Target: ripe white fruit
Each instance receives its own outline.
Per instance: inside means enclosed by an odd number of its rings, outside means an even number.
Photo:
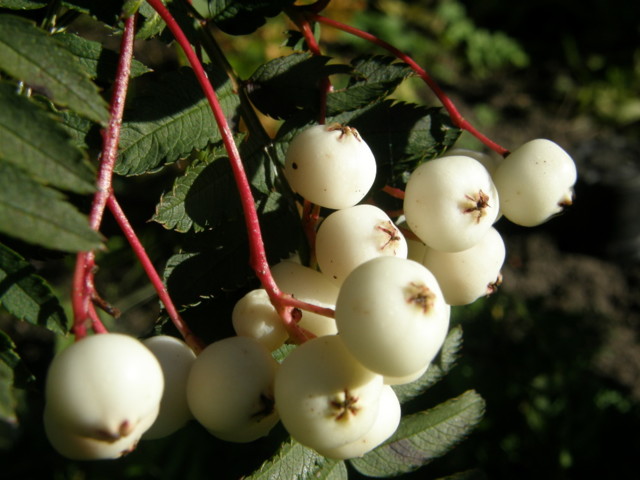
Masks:
[[[46,405],[45,412],[45,425],[48,437],[55,448],[63,455],[78,459],[116,458],[134,449],[140,437],[157,418],[164,385],[164,377],[158,360],[143,344],[133,337],[121,334],[109,333],[87,337],[73,344],[58,354],[53,360],[48,371],[45,390]]]
[[[285,358],[277,374],[275,384],[275,401],[283,424],[292,437],[308,447],[322,451],[339,447],[355,441],[371,429],[378,415],[379,401],[383,386],[382,377],[365,368],[351,355],[338,336],[330,335],[310,340],[299,346]]]
[[[394,257],[378,257],[359,266],[348,276],[341,288],[336,305],[335,316],[340,334],[349,351],[366,367],[385,376],[399,377],[412,374],[428,365],[442,346],[448,329],[450,308],[445,302],[440,288],[433,274],[422,265],[411,260]]]
[[[498,193],[486,168],[475,159],[465,156],[447,156],[423,163],[412,172],[405,190],[404,211],[408,226],[425,244],[435,249],[445,251],[459,251],[469,248],[478,242],[493,224],[498,215],[500,208]]]
[[[232,312],[232,325],[237,335],[251,337],[255,339],[266,347],[269,351],[273,351],[283,345],[288,338],[288,334],[279,315],[273,306],[265,289],[260,288],[249,292],[236,303]]]
[[[369,147],[354,128],[338,125],[315,125],[300,132],[290,143],[285,160],[285,175],[293,190],[312,203],[331,209],[339,209],[355,205],[366,195],[373,184],[376,173],[376,164],[374,156]]]
[[[158,360],[163,371],[165,388],[162,397],[158,416],[153,424],[143,435],[143,439],[158,439],[169,435],[181,428],[193,417],[187,403],[186,390],[187,379],[192,365],[196,357],[195,353],[185,342],[178,338],[166,335],[158,335],[144,340],[143,344],[151,351]]]
[[[535,226],[544,222],[552,216],[562,211],[563,207],[572,203],[573,189],[577,176],[576,166],[571,157],[558,144],[546,139],[535,139],[522,145],[505,158],[494,174],[494,181],[499,192],[502,212],[507,219],[514,223],[524,226]]]
[[[500,271],[504,262],[506,252],[504,242],[499,232],[493,226],[477,244],[466,250],[458,252],[443,252],[428,248],[425,252],[422,262],[435,276],[442,290],[446,302],[452,306],[470,304],[480,297],[493,293],[499,281]]]
[[[273,383],[278,365],[267,349],[253,338],[236,336],[217,341],[206,347],[197,357],[191,369],[187,384],[187,398],[189,406],[196,420],[215,436],[224,440],[235,442],[249,442],[266,435],[278,421],[278,415],[273,405]]]
[[[316,258],[321,271],[339,285],[354,268],[368,260],[380,256],[386,255],[407,258],[407,243],[404,236],[382,209],[372,205],[362,204],[332,212],[321,224],[316,234]]]
[[[384,381],[385,385],[402,385],[413,382],[421,377],[425,374],[431,364],[431,362],[417,371],[413,373],[407,375],[401,376],[384,376]]]
[[[271,270],[274,279],[279,288],[284,292],[292,295],[298,299],[319,306],[334,309],[339,291],[338,287],[321,273],[316,270],[290,260],[284,260],[273,266]],[[332,335],[337,333],[337,327],[334,319],[308,311],[302,311],[299,325],[310,332],[317,336]]]
[[[326,457],[336,459],[347,459],[360,457],[378,446],[390,437],[396,430],[399,424],[401,416],[401,407],[398,399],[393,389],[388,385],[384,385],[380,395],[379,403],[378,414],[371,429],[356,441],[350,443],[336,448],[323,450],[318,452]]]

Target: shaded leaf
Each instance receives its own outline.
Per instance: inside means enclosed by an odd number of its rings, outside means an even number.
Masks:
[[[202,231],[241,216],[242,212],[238,193],[234,182],[232,170],[224,148],[218,148],[204,160],[193,163],[188,166],[183,176],[177,178],[174,183],[172,191],[162,196],[152,219],[169,229],[186,232],[193,228],[195,232]]]
[[[185,157],[195,149],[202,149],[209,144],[219,141],[221,137],[209,105],[191,69],[183,67],[180,71],[172,72],[151,84],[146,85],[147,96],[141,96],[126,113],[121,133],[119,157],[115,172],[124,175],[136,175],[146,173]],[[228,119],[235,116],[238,100],[227,77],[221,72],[210,72],[210,79],[214,85],[221,105]]]
[[[17,94],[13,85],[0,82],[0,160],[11,163],[24,170],[41,182],[63,189],[79,193],[89,193],[94,191],[95,170],[84,156],[82,151],[72,144],[68,135],[59,122],[28,98]]]
[[[77,58],[79,62],[84,68],[90,78],[97,78],[102,81],[107,82],[112,82],[115,78],[119,57],[117,52],[103,48],[99,42],[91,41],[71,33],[59,33],[52,37],[61,44]],[[143,74],[152,71],[142,63],[132,58],[130,78],[134,78]]]
[[[0,231],[10,236],[49,248],[69,252],[94,249],[100,246],[100,236],[89,227],[87,217],[66,201],[61,193],[38,183],[21,170],[6,162],[0,160]]]
[[[394,435],[382,445],[362,457],[350,461],[354,468],[364,475],[378,477],[394,476],[414,470],[447,453],[473,430],[481,420],[485,410],[485,401],[474,391],[470,390],[429,410],[405,416],[401,419],[401,423]]]
[[[36,274],[34,267],[22,257],[4,245],[0,244],[0,306],[17,318],[36,325],[42,326],[56,333],[63,334],[67,333],[67,320],[64,312],[55,294],[45,280]]]
[[[107,105],[100,95],[96,86],[91,81],[75,57],[50,36],[25,19],[10,15],[0,15],[0,70],[4,71],[16,79],[24,82],[35,91],[45,94],[56,104],[69,108],[98,123],[106,124],[108,117]]]
[[[295,0],[194,0],[193,4],[197,11],[206,18],[213,20],[220,29],[227,33],[235,35],[247,34],[251,33],[264,24],[267,17],[272,17],[278,14],[285,8],[294,3]]]
[[[459,357],[462,346],[462,327],[458,324],[449,331],[442,348],[438,355],[431,364],[425,373],[418,379],[410,383],[401,385],[394,385],[393,388],[401,403],[405,402],[420,395],[446,375],[455,365]]]
[[[314,451],[292,440],[283,443],[277,453],[269,460],[264,463],[256,472],[244,479],[249,480],[313,480],[317,479],[332,480],[346,480],[348,476],[344,462],[327,459],[321,456]]]
[[[302,110],[317,112],[320,104],[321,96],[321,79],[336,73],[347,73],[352,69],[345,65],[328,65],[330,57],[315,55],[308,53],[295,53],[272,60],[260,66],[246,82],[246,87],[251,100],[262,113],[278,119],[287,118]]]
[[[139,12],[143,20],[139,26],[136,33],[136,39],[142,40],[154,37],[161,34],[167,26],[160,16],[147,2],[144,2],[140,5]]]
[[[352,61],[351,80],[346,88],[331,92],[327,97],[327,115],[332,116],[341,112],[358,109],[380,100],[392,93],[399,84],[414,73],[409,66],[391,57],[376,55],[359,57]]]

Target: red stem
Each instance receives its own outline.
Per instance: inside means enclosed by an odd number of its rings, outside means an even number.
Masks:
[[[89,217],[89,225],[93,230],[99,231],[107,201],[112,191],[112,176],[116,160],[122,119],[128,87],[133,49],[136,15],[125,18],[123,36],[121,41],[120,54],[110,107],[110,115],[109,122],[103,133],[103,145],[97,181],[97,190],[94,197]],[[95,291],[93,287],[93,280],[95,264],[95,251],[78,252],[73,280],[72,295],[72,306],[74,314],[74,324],[72,328],[77,340],[86,336],[86,323],[90,318],[94,331],[106,331],[92,305],[91,300]]]
[[[164,283],[157,272],[144,247],[139,239],[114,195],[113,194],[108,197],[107,205],[125,236],[144,270],[155,289],[167,312],[173,323],[189,346],[198,354],[204,348],[204,344],[192,332],[188,326],[181,317],[172,301]]]
[[[164,5],[161,0],[147,0],[148,4],[157,12],[164,21],[183,51],[194,71],[196,77],[209,103],[216,122],[220,131],[225,148],[229,157],[234,177],[239,193],[249,239],[250,256],[249,263],[282,318],[292,340],[299,343],[306,341],[308,337],[295,321],[291,314],[294,307],[333,317],[333,309],[323,308],[303,302],[281,292],[272,276],[263,242],[262,234],[251,188],[231,130],[215,92],[200,61],[194,51],[188,39],[175,19]]]
[[[311,12],[306,13],[307,18],[330,26],[368,41],[385,49],[410,66],[415,73],[427,84],[437,97],[449,114],[454,124],[459,128],[467,131],[478,139],[489,148],[503,156],[507,156],[509,151],[481,133],[466,120],[460,113],[449,97],[445,93],[434,79],[409,56],[392,45],[369,33],[332,19]]]

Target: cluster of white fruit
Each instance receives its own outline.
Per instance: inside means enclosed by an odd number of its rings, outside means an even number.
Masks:
[[[231,319],[237,335],[210,344],[196,357],[184,343],[172,337],[153,337],[143,342],[118,334],[95,335],[77,342],[55,358],[47,378],[45,425],[51,444],[64,455],[76,459],[115,458],[133,449],[140,438],[158,438],[174,432],[193,417],[219,439],[247,443],[267,434],[280,419],[294,439],[330,458],[345,459],[363,455],[390,437],[400,422],[400,404],[391,386],[414,381],[424,374],[445,340],[452,305],[466,305],[496,289],[505,257],[505,244],[493,224],[502,216],[515,223],[527,226],[537,225],[559,212],[571,199],[577,171],[571,158],[554,142],[539,139],[527,143],[493,166],[489,157],[461,151],[421,164],[410,176],[404,197],[404,216],[394,220],[374,205],[359,204],[370,190],[377,172],[373,153],[354,128],[318,125],[300,132],[291,143],[285,160],[285,174],[293,190],[310,202],[331,210],[317,229],[315,252],[318,270],[287,259],[271,268],[278,288],[305,302],[335,310],[335,319],[304,310],[298,324],[316,337],[298,346],[279,364],[272,353],[289,340],[287,332],[265,289],[249,291],[235,306]]]

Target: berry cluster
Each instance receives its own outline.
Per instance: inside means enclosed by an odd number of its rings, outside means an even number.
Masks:
[[[265,289],[252,290],[236,303],[231,320],[237,335],[210,344],[196,356],[185,343],[172,337],[156,336],[142,342],[120,334],[94,335],[75,343],[54,359],[47,379],[45,425],[51,443],[64,455],[75,459],[114,458],[133,449],[140,438],[157,438],[171,434],[193,417],[217,438],[234,442],[249,442],[267,434],[279,420],[297,441],[328,457],[339,459],[359,457],[391,437],[400,422],[400,404],[392,387],[421,378],[440,349],[448,332],[451,306],[469,304],[497,289],[506,248],[495,224],[500,217],[524,226],[539,225],[570,203],[577,172],[573,161],[555,142],[539,139],[527,143],[497,163],[478,153],[457,151],[419,165],[409,177],[404,196],[404,214],[394,219],[375,205],[361,203],[371,188],[376,176],[376,162],[370,149],[354,127],[317,125],[302,131],[290,144],[283,170],[293,190],[306,200],[330,212],[314,231],[316,268],[288,259],[273,266],[271,272],[278,288],[299,300],[335,310],[335,319],[310,311],[301,312],[296,324],[312,338],[293,349],[280,364],[272,354],[289,340],[289,334]]]

